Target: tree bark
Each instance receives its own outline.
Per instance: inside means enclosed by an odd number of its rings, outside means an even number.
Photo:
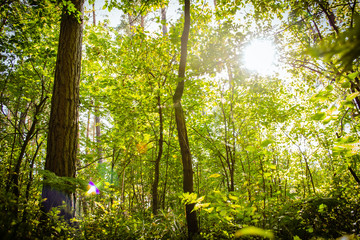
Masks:
[[[78,142],[78,121],[79,87],[81,67],[81,57],[83,28],[82,19],[77,18],[74,14],[69,15],[68,11],[64,7],[61,21],[60,32],[54,82],[49,125],[49,132],[47,142],[47,152],[45,164],[45,169],[55,173],[58,176],[75,177],[75,166],[77,154]],[[64,216],[67,221],[74,216],[72,209],[73,202],[71,198],[71,191],[63,192],[48,185],[44,184],[42,194],[42,198],[47,198],[43,203],[42,208],[44,212],[49,212],[51,208],[61,206],[65,202],[67,206],[61,210],[60,215]],[[77,10],[83,14],[83,8],[84,0],[71,0]]]
[[[185,118],[183,110],[181,103],[181,99],[183,94],[184,88],[184,82],[186,65],[187,53],[187,46],[189,34],[190,26],[190,0],[185,0],[185,6],[184,17],[185,15],[184,27],[181,39],[181,54],[178,75],[178,84],[173,97],[173,102],[175,110],[175,117],[177,125],[178,139],[181,150],[183,169],[183,189],[184,193],[193,193],[193,178],[192,161],[187,132]],[[193,211],[194,207],[194,204],[186,204],[186,217],[188,232],[188,238],[191,239],[198,233],[198,227],[197,222],[196,211]]]

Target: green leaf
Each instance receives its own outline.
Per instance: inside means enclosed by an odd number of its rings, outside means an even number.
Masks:
[[[342,88],[350,88],[351,87],[351,83],[348,81],[344,81],[341,85]]]
[[[332,117],[331,116],[327,116],[326,118],[322,120],[323,125],[324,124],[328,124],[332,119]]]
[[[326,113],[324,112],[321,112],[317,113],[310,118],[313,120],[322,120],[326,117]]]
[[[250,227],[246,227],[239,230],[235,233],[235,237],[237,238],[245,235],[249,235],[258,236],[271,239],[274,239],[274,234],[270,231],[255,227],[251,226]]]
[[[332,95],[331,91],[330,91],[324,90],[326,91],[322,91],[313,96],[312,96],[310,100],[313,101],[318,101],[322,102],[327,100]]]
[[[273,142],[272,140],[268,139],[267,139],[261,143],[261,147],[266,147]]]
[[[233,197],[230,193],[229,195],[229,199],[236,201],[238,200],[238,197],[234,196]]]
[[[245,149],[246,151],[253,152],[256,150],[255,147],[251,146],[247,146]]]
[[[352,100],[360,94],[359,92],[354,92],[356,93],[353,93],[346,97],[347,102],[348,101],[351,101]]]
[[[214,209],[214,207],[209,207],[211,208],[206,208],[202,209],[209,213],[211,213]]]
[[[325,89],[328,91],[332,91],[334,89],[333,85],[328,85]]]
[[[270,166],[269,164],[270,169],[276,170],[277,166],[275,164],[271,164]]]
[[[217,178],[221,176],[220,174],[216,173],[211,175],[210,174],[209,178]]]
[[[199,209],[207,209],[208,206],[209,208],[210,204],[211,203],[196,203],[193,210],[191,211],[197,211]]]
[[[344,100],[342,102],[341,100],[341,105],[345,107],[352,108],[354,108],[354,105],[352,101],[348,101]]]
[[[100,207],[104,212],[106,214],[108,214],[108,212],[103,205],[99,202],[94,201],[94,203]]]
[[[320,213],[326,212],[325,211],[327,207],[327,205],[325,204],[320,204],[318,210],[319,214]]]
[[[351,73],[346,76],[348,78],[351,80],[354,80],[359,74],[359,72],[353,72],[355,73]]]

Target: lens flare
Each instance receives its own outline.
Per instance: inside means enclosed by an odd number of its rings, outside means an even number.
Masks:
[[[243,60],[245,67],[251,71],[254,71],[260,74],[265,75],[273,73],[276,69],[275,64],[277,60],[277,54],[275,46],[272,41],[268,40],[260,39],[256,39],[251,42],[244,50]]]
[[[99,194],[100,192],[98,188],[96,186],[91,180],[88,185],[88,192],[87,190],[86,195],[95,194]]]

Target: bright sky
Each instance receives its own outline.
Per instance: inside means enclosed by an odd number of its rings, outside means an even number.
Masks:
[[[275,65],[277,60],[277,55],[275,46],[271,40],[265,39],[255,39],[246,46],[244,50],[243,61],[246,68],[250,70],[258,73],[262,75],[268,75],[273,73],[277,70]]]
[[[105,0],[95,0],[96,21],[102,21],[105,19],[109,19],[111,28],[112,27],[116,27],[120,22],[123,12],[115,8],[113,8],[110,13],[106,8],[104,11],[103,7],[105,3]],[[175,21],[179,16],[176,11],[180,7],[179,2],[179,0],[169,0],[169,6],[167,10],[167,21],[170,22]],[[90,6],[87,1],[85,5],[85,10],[86,14],[92,18],[92,6]],[[158,16],[160,16],[160,11],[158,11]],[[148,16],[153,18],[153,15]],[[146,23],[149,24],[151,23]],[[148,27],[150,26],[145,26]]]
[[[253,73],[264,75],[271,75],[275,73],[279,69],[276,69],[277,56],[275,47],[271,40],[259,39],[255,39],[248,43],[244,53],[242,61],[245,67]],[[96,21],[102,21],[105,19],[109,19],[109,25],[112,27],[116,27],[120,23],[121,17],[124,14],[119,10],[114,7],[110,13],[107,9],[103,10],[105,0],[95,0]],[[177,10],[182,7],[179,4],[179,0],[170,0],[167,10],[167,22],[174,22],[178,19],[180,15]],[[92,7],[87,2],[85,5],[85,11],[91,20],[92,18]],[[153,29],[153,31],[159,30],[157,25],[151,25],[150,21],[146,23],[145,29],[149,30]],[[150,14],[147,18],[152,18],[156,16],[160,17],[160,10],[159,12]],[[213,0],[207,0],[209,5],[213,6]]]

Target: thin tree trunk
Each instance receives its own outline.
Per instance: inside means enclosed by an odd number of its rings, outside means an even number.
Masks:
[[[78,122],[79,88],[81,68],[81,57],[83,28],[82,19],[76,18],[75,14],[69,15],[68,11],[64,7],[61,22],[58,49],[52,98],[51,109],[49,124],[49,132],[47,142],[47,152],[45,164],[45,169],[55,173],[58,176],[75,177],[75,168],[78,146]],[[65,201],[66,207],[59,212],[68,222],[74,215],[73,208],[72,193],[69,191],[61,191],[48,185],[44,184],[42,192],[42,198],[47,198],[43,203],[42,208],[44,212],[49,212],[51,208],[61,206]],[[71,0],[76,10],[83,14],[83,8],[84,0]]]
[[[154,178],[152,189],[152,210],[154,215],[157,215],[157,213],[159,206],[159,202],[158,204],[159,198],[158,189],[160,170],[160,163],[163,152],[163,116],[161,102],[161,97],[160,93],[161,85],[159,80],[158,88],[157,105],[159,117],[159,132],[158,149],[158,153],[157,157],[155,161]],[[164,7],[161,12],[162,14],[161,19],[162,17],[163,25],[163,36],[165,36],[167,32],[165,23],[166,21],[166,13],[164,9],[163,11]],[[143,17],[142,19],[142,26],[143,24]]]
[[[25,200],[27,203],[29,199],[30,189],[33,182],[33,170],[35,162],[35,160],[40,149],[42,144],[43,144],[43,140],[39,145],[36,140],[36,142],[37,146],[34,154],[31,160],[30,164],[29,177],[26,188],[25,196]],[[25,209],[23,213],[22,222],[25,222],[27,219],[28,213],[29,212]]]
[[[38,105],[35,105],[35,110],[32,123],[30,129],[27,133],[24,141],[21,147],[21,150],[16,163],[14,171],[11,178],[11,182],[13,190],[14,195],[15,195],[17,199],[20,195],[19,184],[20,169],[25,153],[27,147],[31,139],[35,136],[37,131],[35,133],[37,123],[38,121],[38,114],[41,112],[44,105],[48,97],[44,97]],[[20,129],[20,124],[19,127]]]
[[[14,129],[12,144],[11,149],[10,160],[7,172],[8,172],[8,178],[6,184],[6,192],[8,192],[11,190],[12,184],[12,176],[13,172],[12,165],[14,161],[15,146],[18,135],[20,138],[21,133],[19,131],[19,135],[17,134],[18,130],[17,118],[20,105],[20,103],[21,95],[19,95],[16,106],[14,114],[11,114],[11,112],[9,108],[8,111],[8,119],[10,122],[11,124],[11,115],[15,116],[13,117],[14,121],[14,124],[12,124]],[[20,126],[20,122],[19,120],[19,124]]]
[[[99,160],[98,161],[99,164],[103,163],[103,157],[101,145],[101,129],[100,122],[99,109],[99,105],[97,101],[95,99],[94,119],[95,129],[96,147],[98,155]],[[92,8],[93,16],[93,26],[96,26],[96,17],[95,8],[95,4],[92,4],[93,10]]]
[[[87,122],[86,133],[86,141],[89,141],[90,131],[90,124],[91,116],[91,112],[92,111],[88,110]],[[89,150],[88,143],[85,149],[85,154],[87,155],[89,154]]]
[[[143,15],[141,15],[140,25],[143,31],[144,29],[145,31],[145,16]]]
[[[130,35],[132,35],[134,31],[134,21],[131,15],[129,14],[128,13],[128,17],[129,25]]]
[[[226,174],[227,178],[226,177],[227,183],[227,187],[229,192],[234,191],[232,187],[233,185],[233,181],[232,169],[230,160],[231,150],[229,146],[228,135],[228,128],[227,119],[226,115],[223,101],[222,101],[224,97],[222,93],[222,91],[220,88],[221,94],[221,98],[222,96],[221,103],[221,110],[223,115],[224,125],[224,142],[226,153],[226,157],[224,158],[226,163],[226,168],[224,168],[224,173]],[[229,173],[226,172],[228,171]]]
[[[95,3],[92,4],[93,19],[93,25],[95,26],[96,25],[96,21],[95,8]]]
[[[170,144],[168,144],[166,158],[166,163],[165,172],[164,183],[162,195],[162,209],[165,209],[166,195],[167,184],[168,178],[169,159],[170,155]],[[171,118],[169,126],[168,142],[170,142],[170,139],[172,135],[173,130],[172,115]]]
[[[159,200],[158,193],[158,187],[160,171],[160,161],[162,156],[163,150],[163,117],[161,103],[160,92],[157,98],[157,104],[159,116],[159,125],[160,123],[159,129],[158,154],[155,163],[154,180],[152,188],[152,198],[153,202],[152,206],[153,214],[155,215],[157,214],[158,206],[158,198]]]
[[[124,168],[122,179],[122,183],[121,194],[121,203],[123,203],[125,207],[125,171],[126,169]]]
[[[181,54],[178,75],[178,84],[173,97],[173,101],[175,112],[175,117],[177,125],[178,137],[179,143],[181,150],[183,169],[183,191],[186,193],[193,193],[193,178],[192,161],[189,143],[186,126],[185,118],[183,110],[181,103],[181,99],[183,94],[187,54],[187,46],[189,34],[190,26],[190,0],[185,0],[185,9],[184,14],[185,18],[184,27],[181,39]],[[192,239],[199,231],[197,222],[196,211],[193,211],[194,207],[194,204],[186,204],[186,217],[188,232],[188,238]]]
[[[161,11],[161,20],[163,24],[162,25],[162,29],[163,35],[164,37],[167,33],[168,32],[166,24],[166,8],[162,8]]]
[[[229,130],[231,125],[232,129],[232,147],[231,149],[229,145],[230,155],[230,161],[231,165],[230,172],[230,180],[231,178],[230,187],[231,191],[235,191],[235,181],[234,177],[235,171],[235,165],[236,145],[236,135],[235,131],[234,114],[234,109],[233,111],[234,103],[235,88],[234,85],[233,74],[231,70],[231,66],[229,63],[227,66],[229,79],[229,83],[231,91],[230,113],[229,116]]]
[[[336,23],[335,15],[334,14],[329,7],[329,3],[326,1],[322,3],[320,0],[318,3],[320,7],[325,14],[328,20],[330,25],[336,33],[337,34],[339,34],[339,31],[337,26]],[[324,6],[324,3],[326,3],[326,6]]]
[[[103,163],[103,154],[101,144],[101,132],[99,112],[99,108],[96,102],[95,104],[95,112],[94,116],[95,124],[95,132],[96,144],[96,148],[99,160],[98,161],[99,164]]]

